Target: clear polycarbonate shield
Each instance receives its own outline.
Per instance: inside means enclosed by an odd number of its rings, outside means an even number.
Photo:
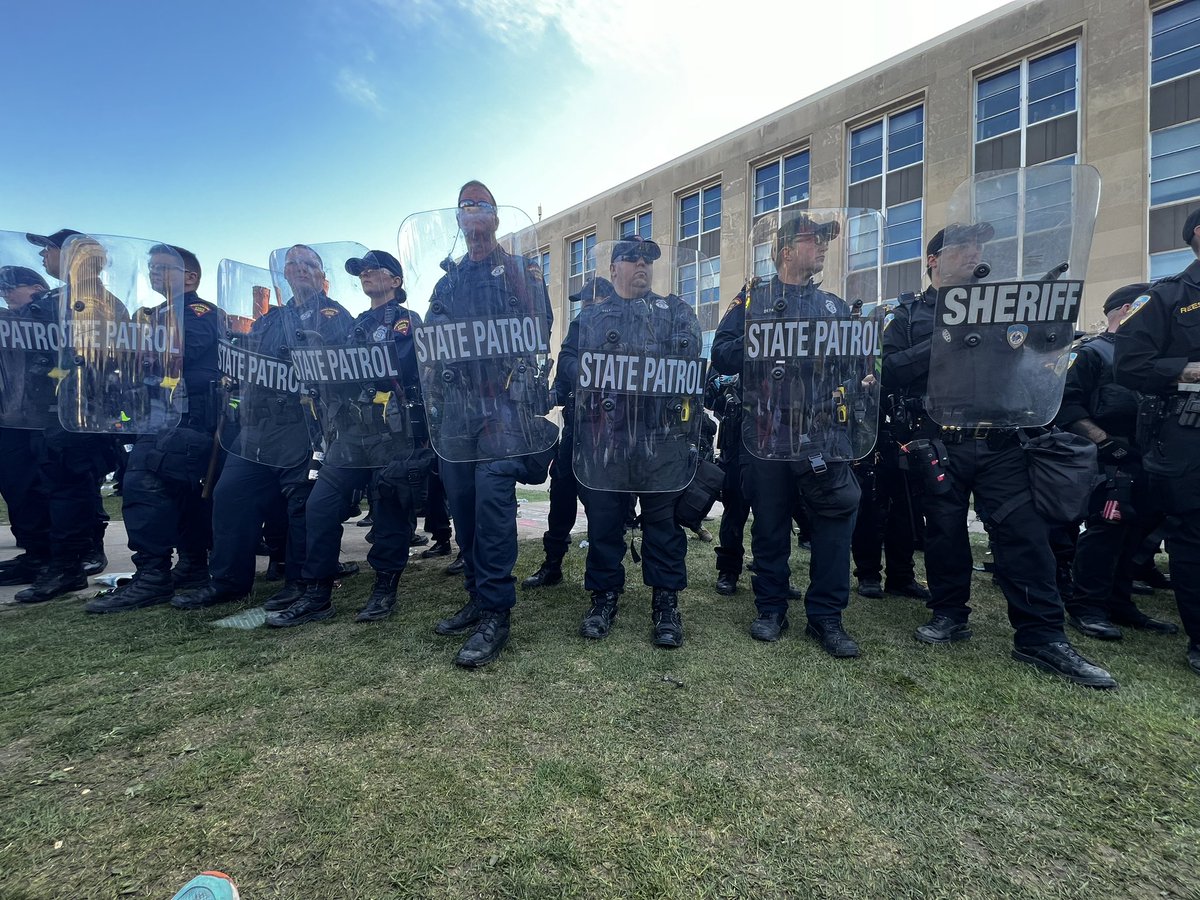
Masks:
[[[111,434],[145,434],[176,427],[187,404],[183,370],[184,263],[177,251],[164,243],[142,239],[102,235],[78,235],[68,238],[61,251],[61,271],[66,283],[60,310],[65,342],[59,356],[58,416],[64,428],[70,431]]]
[[[334,306],[324,306],[306,319],[304,310],[296,316],[298,327],[292,330],[291,360],[318,415],[326,464],[355,468],[379,468],[407,454],[414,448],[410,404],[417,401],[416,386],[404,384],[396,340],[410,340],[412,319],[382,307],[395,294],[388,273],[361,243],[340,242],[290,248],[272,253],[272,265],[278,287],[294,297],[304,297],[308,276],[305,268],[320,259],[325,296],[345,310],[346,316],[327,316]],[[381,311],[371,312],[373,300],[365,290],[381,290]]]
[[[439,456],[449,461],[483,461],[522,456],[550,449],[558,438],[558,425],[550,419],[549,355],[552,314],[542,272],[535,255],[539,246],[533,224],[525,214],[513,208],[495,208],[481,201],[456,209],[430,211],[407,217],[399,228],[398,245],[412,307],[422,315],[425,323],[415,330],[414,342],[431,442]]]
[[[0,331],[0,426],[25,429],[42,429],[54,416],[56,380],[50,376],[57,368],[63,333],[57,319],[57,300],[55,296],[41,300],[38,308],[53,310],[53,317],[31,315],[31,301],[60,286],[60,282],[47,272],[40,254],[41,247],[29,242],[25,232],[0,232]]]
[[[713,264],[693,250],[632,239],[597,244],[593,301],[581,309],[576,325],[578,375],[575,388],[574,470],[579,483],[593,490],[648,493],[680,491],[689,485],[697,466],[706,366],[701,332],[694,306],[681,297]]]
[[[881,268],[887,242],[884,219],[877,210],[853,209],[793,209],[767,214],[754,223],[750,238],[748,264],[753,275],[745,299],[742,438],[746,450],[762,460],[808,461],[817,469],[827,462],[861,459],[875,446],[879,420],[881,352]]]
[[[226,333],[219,344],[219,362],[222,373],[221,406],[223,413],[217,435],[223,448],[238,457],[285,469],[302,464],[313,454],[311,436],[320,434],[315,408],[291,364],[289,343],[284,339],[283,310],[268,269],[223,258],[218,265],[218,305],[225,314]]]
[[[979,174],[960,185],[950,200],[935,276],[940,279],[932,340],[926,407],[930,417],[945,427],[1034,427],[1050,423],[1060,406],[1075,328],[1080,309],[1100,191],[1100,175],[1091,165],[1049,165]]]

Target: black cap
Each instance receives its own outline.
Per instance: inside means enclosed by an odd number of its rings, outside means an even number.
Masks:
[[[938,255],[947,243],[952,245],[972,242],[985,243],[994,237],[995,229],[990,223],[982,222],[970,225],[958,224],[952,224],[938,231],[928,242],[926,256]]]
[[[586,306],[593,302],[609,299],[614,293],[612,284],[607,279],[598,276],[591,279],[575,294],[570,295],[569,299],[573,302],[581,302]]]
[[[650,262],[661,258],[661,249],[654,241],[644,238],[639,235],[632,235],[615,242],[610,259],[614,262],[626,256],[640,257]]]
[[[50,289],[47,283],[35,270],[22,266],[2,266],[0,270],[0,289],[10,289],[23,286],[37,286],[45,290]]]
[[[819,223],[807,215],[801,214],[788,219],[777,231],[777,237],[780,245],[788,244],[800,237],[811,235],[816,235],[830,241],[837,238],[840,233],[840,223],[835,220],[823,223]]]
[[[1200,224],[1200,207],[1189,214],[1183,227],[1182,234],[1183,243],[1187,246],[1191,246],[1195,230]]]
[[[61,248],[67,239],[73,236],[82,234],[82,232],[65,228],[59,230],[48,236],[27,233],[26,237],[29,242],[37,246]]]
[[[393,276],[403,278],[403,270],[401,265],[395,257],[385,251],[371,250],[361,258],[351,258],[345,264],[345,271],[353,276],[359,276],[362,271],[369,269],[384,269],[390,272]]]
[[[1120,288],[1113,292],[1106,300],[1103,306],[1103,311],[1105,315],[1127,304],[1131,304],[1140,296],[1146,293],[1150,288],[1149,283],[1134,283]]]

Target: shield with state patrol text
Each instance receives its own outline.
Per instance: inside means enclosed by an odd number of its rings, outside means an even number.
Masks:
[[[325,464],[352,468],[380,468],[410,453],[414,446],[410,407],[420,399],[414,370],[406,378],[401,363],[401,348],[411,343],[415,316],[386,302],[395,296],[391,274],[365,246],[351,242],[337,242],[281,249],[272,254],[272,271],[280,295],[301,296],[307,288],[305,266],[320,260],[322,292],[332,303],[299,313],[294,319],[290,351],[291,366],[303,384],[319,424]],[[329,324],[347,315],[347,328],[328,328]],[[368,289],[378,293],[377,301],[366,293]]]
[[[809,462],[818,471],[828,462],[856,460],[870,453],[876,441],[880,404],[881,328],[885,311],[881,299],[881,254],[885,252],[885,224],[878,210],[856,209],[793,209],[765,215],[754,224],[750,239],[748,264],[754,275],[743,294],[745,307],[742,440],[749,453],[764,460]]]
[[[949,203],[935,274],[939,279],[925,408],[933,420],[946,427],[1037,427],[1052,421],[1061,403],[1075,330],[1083,299],[1085,278],[1100,192],[1098,170],[1088,165],[1045,165],[979,174],[958,186]]]
[[[25,232],[0,232],[0,298],[5,302],[0,311],[0,426],[23,429],[42,429],[55,415],[57,380],[51,376],[57,370],[64,332],[58,321],[57,292],[49,293],[61,286],[59,280],[48,272],[42,258],[40,246],[31,242]]]
[[[414,329],[414,351],[421,382],[431,443],[440,457],[452,462],[496,460],[539,453],[554,446],[559,428],[550,418],[549,359],[552,310],[537,255],[539,247],[533,222],[520,210],[467,198],[460,208],[425,212],[407,217],[399,229],[398,244],[408,292],[424,322]]]
[[[575,387],[574,472],[581,485],[594,490],[647,493],[680,491],[687,487],[695,474],[698,457],[706,366],[702,335],[694,306],[695,290],[714,265],[695,251],[633,237],[595,245],[594,301],[582,308],[575,323],[578,373]]]
[[[183,376],[184,342],[184,263],[177,251],[165,243],[142,239],[103,235],[74,235],[64,242],[59,263],[65,283],[59,305],[63,343],[56,372],[59,420],[67,431],[122,435],[150,434],[177,426],[188,404]]]

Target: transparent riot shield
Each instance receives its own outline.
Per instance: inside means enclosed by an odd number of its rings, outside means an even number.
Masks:
[[[460,209],[436,210],[407,217],[400,227],[398,242],[407,288],[425,322],[415,330],[415,348],[431,441],[437,454],[448,461],[484,461],[528,455],[550,449],[558,438],[558,426],[550,420],[549,357],[552,312],[540,267],[534,259],[538,246],[535,230],[527,215],[518,210],[481,203]]]
[[[40,252],[41,247],[32,243],[24,232],[0,232],[0,298],[4,304],[0,309],[0,426],[25,429],[42,429],[55,415],[55,393],[58,381],[50,376],[57,368],[63,333],[57,317],[57,293],[49,293],[60,286],[59,280],[47,271]]]
[[[298,326],[290,332],[290,359],[318,416],[325,463],[349,468],[380,468],[414,449],[410,404],[417,399],[416,384],[405,385],[397,342],[411,340],[412,316],[385,307],[393,295],[390,289],[375,311],[359,273],[365,272],[368,280],[381,266],[361,243],[338,242],[283,249],[272,254],[272,271],[278,291],[295,299],[303,296],[308,284],[307,263],[321,260],[324,299],[293,316]]]
[[[883,217],[877,210],[857,209],[786,210],[761,217],[752,228],[748,260],[753,276],[745,301],[742,438],[746,450],[763,460],[808,461],[817,467],[826,462],[864,458],[874,448],[879,420],[882,313],[863,314],[864,308],[878,310],[881,291],[881,254],[885,245]]]
[[[594,490],[646,493],[680,491],[689,485],[697,466],[706,367],[701,333],[695,309],[680,296],[684,285],[694,283],[708,261],[695,251],[635,238],[596,244],[597,285],[607,282],[592,303],[582,309],[576,323],[578,374],[575,387],[574,470],[579,483]]]
[[[940,279],[932,340],[926,410],[941,425],[959,427],[1034,427],[1050,423],[1060,406],[1075,326],[1079,314],[1100,189],[1099,172],[1087,165],[1047,165],[977,175],[960,185],[951,198],[937,272]]]
[[[68,238],[61,251],[61,271],[66,281],[60,311],[65,343],[59,355],[58,417],[68,431],[114,434],[144,434],[176,427],[186,406],[186,387],[182,378],[184,339],[183,327],[184,267],[178,252],[164,243],[141,239],[101,235],[78,235]]]

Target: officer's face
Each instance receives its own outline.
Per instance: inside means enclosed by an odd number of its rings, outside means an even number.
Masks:
[[[460,227],[468,237],[483,237],[494,236],[499,224],[494,200],[484,188],[472,184],[464,190],[459,199],[457,218]]]
[[[325,281],[324,271],[320,258],[309,248],[291,248],[285,257],[284,276],[297,299],[303,300],[313,296],[323,290]]]
[[[43,266],[47,273],[58,279],[60,270],[61,248],[50,246],[44,246],[39,253],[43,262]]]
[[[180,259],[172,254],[155,254],[150,257],[148,271],[152,289],[157,293],[166,297],[181,296],[184,290],[184,269]]]
[[[785,279],[804,280],[822,271],[828,243],[828,239],[822,234],[806,234],[797,237],[784,249],[780,269]]]
[[[363,292],[372,298],[386,297],[390,299],[394,294],[395,290],[402,285],[402,280],[384,268],[371,268],[361,270],[359,277]]]
[[[9,309],[18,309],[30,303],[33,297],[45,289],[37,285],[23,285],[14,287],[6,287],[0,286],[0,299],[4,300]]]
[[[642,297],[649,291],[652,274],[653,263],[643,255],[635,254],[626,254],[613,260],[610,267],[611,280],[619,296],[629,299]]]
[[[931,266],[938,273],[941,284],[964,284],[972,278],[975,267],[979,264],[982,253],[982,246],[978,240],[973,239],[964,242],[945,245],[940,254],[933,258]]]

